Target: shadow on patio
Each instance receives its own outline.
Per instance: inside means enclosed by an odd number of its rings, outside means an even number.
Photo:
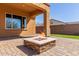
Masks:
[[[0,41],[12,40],[16,39],[20,39],[20,37],[0,37]]]
[[[27,55],[30,56],[37,55],[36,51],[33,50],[33,49],[26,47],[28,46],[21,45],[16,47],[18,48],[22,51]]]

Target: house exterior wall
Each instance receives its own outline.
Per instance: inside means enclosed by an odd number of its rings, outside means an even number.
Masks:
[[[36,30],[35,29],[35,17],[30,17],[28,13],[25,13],[16,9],[16,10],[11,8],[0,6],[0,37],[5,36],[15,36],[18,35],[18,36],[22,35],[20,36],[27,35],[25,36],[30,35],[34,35]],[[15,29],[10,29],[10,30],[5,28],[5,14],[7,13],[17,15],[23,16],[27,17],[27,26],[26,30],[22,29],[18,29],[14,30]]]

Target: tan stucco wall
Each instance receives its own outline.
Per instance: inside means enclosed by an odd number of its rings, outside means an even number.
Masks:
[[[25,13],[19,10],[16,10],[11,8],[0,6],[0,28],[3,28],[1,29],[0,30],[0,36],[14,36],[19,35],[23,36],[24,35],[25,36],[30,35],[34,35],[35,33],[35,27],[36,29],[35,24],[35,17],[31,17],[31,19],[28,13]],[[5,27],[5,14],[8,13],[22,16],[26,16],[27,18],[27,29],[25,30],[19,29],[21,30],[16,30],[10,29],[12,30],[6,30]]]

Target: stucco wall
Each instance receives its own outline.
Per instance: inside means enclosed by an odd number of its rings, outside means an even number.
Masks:
[[[34,35],[35,33],[36,28],[35,30],[36,27],[35,26],[35,17],[31,17],[31,19],[28,13],[25,13],[21,11],[14,9],[6,7],[0,6],[0,37],[5,36],[14,36],[19,35],[23,36]],[[27,29],[26,30],[18,29],[20,30],[15,30],[13,29],[9,30],[5,29],[5,14],[8,13],[22,16],[26,16],[27,18]]]

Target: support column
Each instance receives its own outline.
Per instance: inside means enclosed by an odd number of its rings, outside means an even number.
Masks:
[[[47,12],[44,12],[44,32],[46,36],[49,36],[50,34],[50,24],[49,15],[49,11],[45,11]]]

